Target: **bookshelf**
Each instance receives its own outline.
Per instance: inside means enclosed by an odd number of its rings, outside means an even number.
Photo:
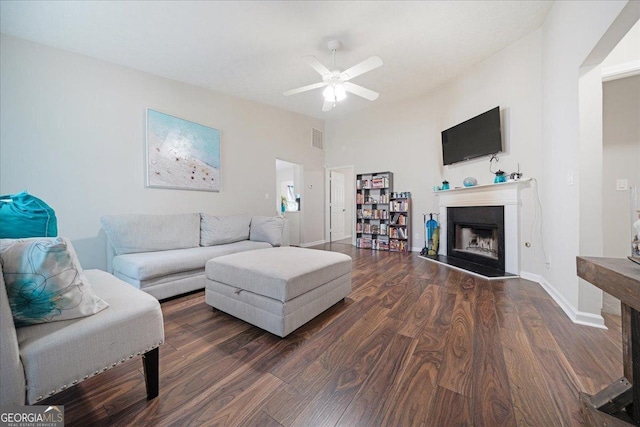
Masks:
[[[393,186],[393,172],[378,172],[376,173],[356,174],[356,247],[361,248],[386,251],[390,250],[389,228],[390,216],[390,197]]]
[[[389,223],[388,227],[389,245],[389,251],[408,253],[411,249],[411,192],[395,193],[391,192],[389,202]]]

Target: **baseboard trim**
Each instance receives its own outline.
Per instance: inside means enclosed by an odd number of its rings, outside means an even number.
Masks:
[[[608,329],[604,323],[604,318],[600,315],[589,313],[579,311],[543,277],[539,275],[523,271],[520,275],[521,278],[539,283],[545,291],[561,308],[573,323],[603,329]]]
[[[325,244],[327,242],[324,240],[320,240],[318,241],[305,243],[301,243],[300,246],[301,247],[305,247],[303,248],[314,246]]]

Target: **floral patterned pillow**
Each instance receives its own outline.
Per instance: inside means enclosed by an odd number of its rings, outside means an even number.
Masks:
[[[0,239],[0,259],[8,297],[16,327],[34,324],[78,318],[94,314],[108,307],[107,303],[93,293],[80,265],[70,241],[65,238],[55,238],[7,239]]]

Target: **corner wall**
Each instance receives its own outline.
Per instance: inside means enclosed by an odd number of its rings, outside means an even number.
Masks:
[[[629,190],[621,191],[616,189],[617,179],[627,179],[629,186],[640,186],[640,120],[640,75],[607,82],[603,84],[604,100],[604,129],[603,202],[604,256],[623,258],[630,254],[631,233],[630,206]]]
[[[2,35],[0,51],[0,107],[2,111],[0,126],[0,195],[26,190],[43,199],[57,211],[59,234],[71,238],[84,268],[106,268],[105,238],[100,230],[99,217],[104,214],[205,212],[217,215],[240,213],[275,215],[275,158],[280,157],[304,165],[304,183],[313,185],[313,190],[304,191],[305,212],[303,242],[323,240],[324,152],[311,146],[311,128],[324,129],[324,121],[178,82],[12,37]],[[221,133],[221,189],[220,193],[145,188],[145,123],[146,107],[219,129]]]
[[[383,104],[336,119],[328,119],[324,126],[327,167],[354,164],[356,174],[389,170],[394,173],[394,191],[411,191],[413,199],[412,214],[413,250],[419,252],[424,243],[423,213],[439,212],[438,199],[431,189],[446,179],[455,187],[461,186],[465,177],[474,176],[480,185],[492,183],[494,176],[489,170],[489,156],[449,166],[442,166],[441,131],[499,105],[503,116],[503,141],[505,148],[496,167],[509,172],[516,171],[519,164],[525,178],[540,178],[542,167],[541,138],[541,31],[536,31],[495,54],[466,72],[462,77],[445,85],[429,95],[391,104]],[[521,270],[540,272],[544,261],[541,252],[540,232],[535,220],[536,200],[534,183],[521,191],[523,205],[520,228]],[[533,242],[530,249],[524,247],[524,242]]]
[[[602,109],[601,81],[588,73],[599,64],[632,25],[623,30],[609,31],[627,5],[627,1],[593,1],[589,2],[555,2],[542,27],[542,81],[543,179],[541,183],[542,211],[547,220],[544,235],[548,249],[550,268],[542,273],[541,282],[575,322],[596,325],[604,324],[600,315],[601,293],[591,285],[576,278],[576,255],[602,255],[602,239],[597,243],[587,231],[588,224],[601,221],[601,182],[602,155],[601,132],[599,153],[593,132],[589,135],[588,129],[601,129],[601,118],[592,126],[580,121],[598,116],[597,110]],[[587,167],[600,157],[599,169],[592,171]],[[596,197],[590,197],[590,185],[596,185]],[[590,173],[599,174],[597,186]],[[581,70],[585,78],[580,81]]]

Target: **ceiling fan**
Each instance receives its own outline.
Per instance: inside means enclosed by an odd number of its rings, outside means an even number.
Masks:
[[[376,100],[380,95],[376,92],[350,82],[351,79],[381,66],[383,62],[381,58],[377,56],[373,56],[344,71],[335,68],[335,52],[340,48],[341,44],[338,40],[333,40],[328,42],[328,47],[331,51],[333,56],[333,72],[324,66],[318,59],[313,56],[309,55],[302,58],[304,62],[318,72],[322,77],[322,82],[317,83],[286,91],[283,95],[288,96],[319,88],[326,87],[323,92],[324,100],[322,111],[325,112],[330,110],[340,101],[346,98],[346,92],[348,92],[372,101]]]

